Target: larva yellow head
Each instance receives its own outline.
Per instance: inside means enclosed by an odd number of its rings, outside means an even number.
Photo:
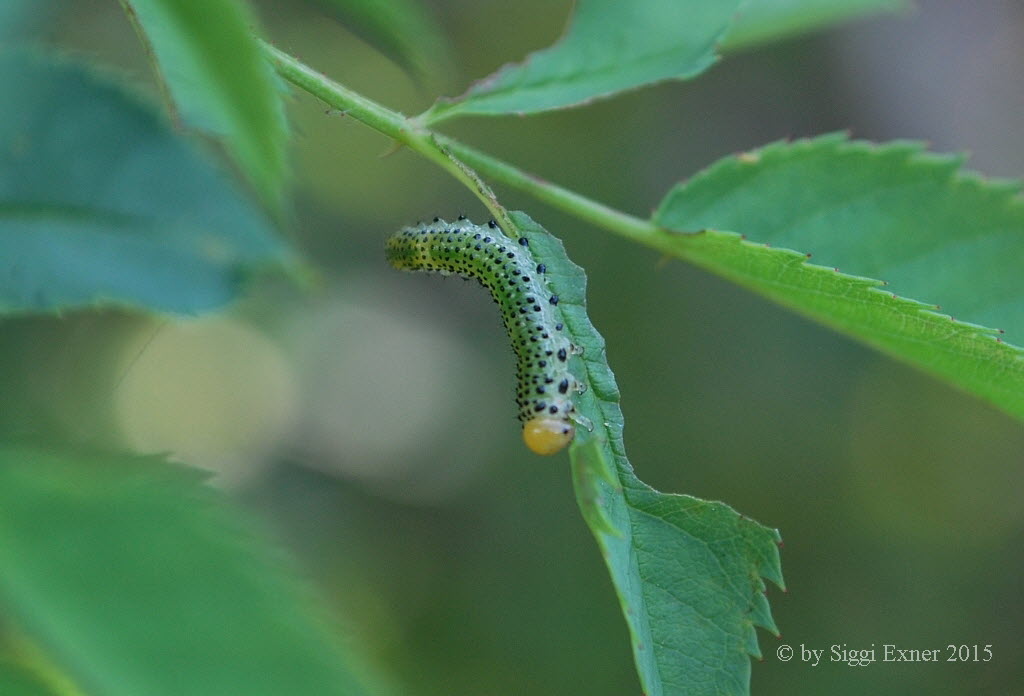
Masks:
[[[572,441],[576,430],[573,425],[567,421],[554,418],[541,418],[533,418],[525,423],[523,429],[523,439],[528,448],[535,453],[541,455],[551,455],[560,451]]]

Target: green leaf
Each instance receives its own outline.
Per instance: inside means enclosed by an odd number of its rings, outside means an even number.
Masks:
[[[0,53],[0,90],[11,97],[0,111],[0,312],[15,313],[50,311],[108,303],[190,314],[219,307],[237,295],[244,278],[258,268],[291,263],[291,256],[263,215],[224,175],[169,129],[157,114],[112,83],[75,64],[24,52]]]
[[[748,0],[741,8],[736,23],[729,31],[722,44],[722,50],[728,52],[824,28],[828,26],[877,12],[905,10],[910,6],[908,0]]]
[[[147,41],[156,70],[186,123],[223,139],[229,151],[265,201],[278,213],[282,209],[288,172],[286,151],[288,132],[280,96],[271,68],[265,61],[253,33],[256,22],[245,3],[232,0],[121,0],[126,10]]]
[[[584,271],[567,259],[562,244],[521,212],[511,214],[538,260],[547,265],[547,276],[557,290],[566,326],[574,344],[583,349],[582,356],[573,358],[569,368],[590,388],[575,401],[578,409],[593,422],[592,432],[580,425],[570,451],[578,502],[585,518],[600,546],[620,600],[629,629],[636,665],[647,696],[749,694],[750,655],[759,656],[754,625],[777,632],[765,597],[763,576],[782,586],[777,532],[738,514],[725,504],[658,492],[637,479],[625,455],[618,387],[606,362],[604,341],[588,319],[585,306],[585,280]]]
[[[0,622],[0,694],[7,696],[85,696],[74,683],[54,665],[47,658],[34,643],[8,623],[5,616],[4,621]]]
[[[352,31],[392,59],[404,69],[418,77],[424,76],[432,67],[445,66],[450,62],[447,40],[434,18],[417,0],[316,0],[316,4],[325,7]]]
[[[0,658],[0,694],[7,696],[55,696],[58,692],[52,690],[34,673],[17,663]]]
[[[22,41],[36,32],[54,11],[52,0],[4,0],[0,5],[0,42],[9,42]]]
[[[201,474],[153,457],[74,452],[29,444],[4,444],[0,451],[0,606],[9,620],[87,693],[111,696],[178,696],[182,694],[319,695],[363,693],[347,669],[335,637],[279,554],[264,547],[248,518],[202,482]]]
[[[678,0],[578,0],[575,13],[564,36],[552,47],[533,53],[522,63],[507,66],[473,86],[466,94],[454,100],[440,100],[424,116],[429,121],[437,121],[456,115],[473,114],[490,115],[514,113],[524,114],[576,105],[662,80],[692,78],[705,70],[716,61],[715,49],[733,19],[740,0],[693,0],[683,3]]]
[[[1024,351],[1001,340],[1002,329],[1013,344],[1024,345],[1024,206],[1018,182],[986,180],[960,170],[963,158],[925,153],[918,143],[899,142],[883,145],[849,141],[841,134],[775,145],[725,159],[671,191],[655,213],[654,222],[672,231],[706,230],[698,234],[668,234],[660,245],[663,250],[713,271],[979,395],[1024,419]]]

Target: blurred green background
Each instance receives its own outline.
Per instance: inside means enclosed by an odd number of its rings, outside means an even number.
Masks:
[[[270,523],[323,595],[333,616],[368,663],[394,676],[398,694],[638,694],[624,623],[596,548],[575,507],[566,460],[532,457],[521,444],[512,401],[513,358],[490,300],[474,283],[392,272],[383,262],[383,236],[421,217],[486,214],[466,191],[413,153],[387,153],[387,140],[298,93],[289,104],[294,130],[295,240],[320,272],[309,290],[267,281],[223,315],[188,322],[108,313],[4,321],[0,339],[0,428],[5,434],[48,429],[82,439],[159,452],[220,472],[218,481]],[[788,593],[768,591],[783,643],[813,647],[992,645],[991,663],[810,665],[776,659],[777,640],[762,632],[763,661],[753,664],[754,694],[1019,694],[1024,550],[1024,427],[990,407],[696,269],[662,259],[511,192],[499,192],[506,206],[523,209],[564,240],[571,257],[588,271],[590,316],[608,341],[608,356],[622,389],[628,451],[640,477],[662,490],[721,500],[782,532]],[[921,0],[913,14],[879,18],[728,58],[695,82],[665,84],[576,110],[540,116],[451,123],[445,131],[539,174],[628,211],[644,215],[676,181],[724,155],[776,140],[844,129],[863,139],[927,139],[935,150],[971,151],[971,167],[999,177],[1024,174],[1024,95],[1019,79],[1024,52],[1024,6],[1013,0]],[[451,39],[451,58],[418,82],[307,2],[257,2],[266,33],[284,50],[389,106],[412,113],[559,36],[570,2],[435,0],[427,6]],[[122,70],[143,90],[155,91],[141,47],[115,1],[80,0],[56,5],[39,38]]]

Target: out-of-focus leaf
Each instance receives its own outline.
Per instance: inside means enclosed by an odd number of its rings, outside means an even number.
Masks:
[[[158,73],[185,122],[223,139],[227,148],[263,198],[277,212],[283,205],[288,172],[286,151],[288,134],[281,98],[272,70],[265,61],[254,35],[255,20],[245,3],[233,0],[121,0],[126,10],[143,33]]]
[[[418,0],[315,0],[315,4],[324,7],[337,17],[340,22],[408,71],[419,77],[429,72],[431,67],[446,66],[450,62],[448,42],[436,21]]]
[[[33,35],[53,12],[53,4],[51,0],[3,0],[0,4],[0,43],[22,41]]]
[[[530,113],[576,105],[662,80],[692,78],[707,69],[716,59],[716,47],[733,21],[740,0],[629,0],[579,0],[566,33],[555,45],[530,55],[521,63],[507,66],[476,84],[460,98],[440,100],[423,116],[429,121],[437,121],[457,115]]]
[[[109,81],[73,63],[19,51],[0,54],[0,93],[7,95],[0,116],[0,312],[15,313],[50,311],[108,303],[182,313],[194,313],[219,307],[237,295],[242,281],[256,269],[290,263],[291,256],[259,209],[240,192],[225,175],[169,129],[160,116]]]
[[[51,689],[35,674],[21,665],[0,657],[0,693],[4,696],[58,696],[58,692]]]
[[[364,693],[350,673],[336,639],[281,556],[265,547],[248,519],[203,483],[201,474],[159,459],[106,454],[85,454],[35,445],[5,444],[0,449],[0,606],[9,620],[66,672],[84,693],[111,696],[229,694],[280,696],[284,694],[350,695]]]
[[[1016,346],[1024,345],[1024,206],[1020,182],[987,180],[961,171],[962,158],[925,153],[918,143],[898,142],[882,145],[847,140],[842,134],[774,145],[723,160],[669,192],[653,219],[668,230],[704,232],[665,236],[660,245],[665,252],[693,262],[978,394],[1020,418],[1024,418],[1024,350]],[[1002,342],[1002,329],[1012,345]]]
[[[905,10],[909,5],[908,0],[748,0],[741,8],[737,20],[726,36],[722,44],[722,50],[726,52],[768,42],[819,29],[877,12]]]
[[[559,297],[566,330],[583,355],[571,359],[570,368],[589,389],[574,400],[578,410],[592,422],[592,431],[580,424],[570,451],[578,502],[605,558],[630,631],[634,657],[645,693],[649,696],[709,696],[713,694],[743,696],[749,693],[750,655],[760,656],[754,626],[777,632],[764,593],[764,577],[782,586],[777,532],[738,514],[725,504],[685,496],[660,493],[637,479],[624,451],[623,422],[616,383],[606,361],[604,340],[589,321],[585,306],[585,274],[566,257],[562,244],[525,215],[517,212],[511,215],[538,261],[547,265],[546,275]]]

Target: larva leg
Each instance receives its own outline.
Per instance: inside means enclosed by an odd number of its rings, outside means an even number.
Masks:
[[[592,432],[594,428],[593,423],[590,419],[575,411],[570,414],[570,418],[573,422],[587,430],[588,432]]]

